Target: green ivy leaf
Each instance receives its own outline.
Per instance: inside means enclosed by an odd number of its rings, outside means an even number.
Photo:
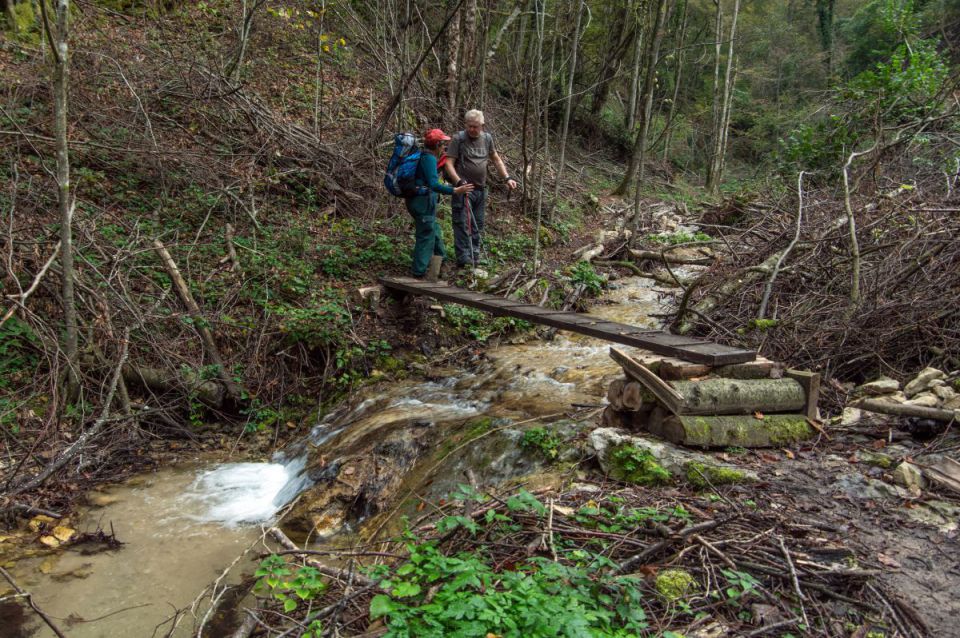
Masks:
[[[375,620],[389,614],[395,610],[395,604],[389,596],[382,594],[376,596],[371,600],[370,607],[370,619]]]

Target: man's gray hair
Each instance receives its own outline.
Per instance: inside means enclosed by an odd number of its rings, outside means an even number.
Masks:
[[[466,112],[464,118],[464,122],[475,122],[482,125],[484,124],[484,115],[482,111],[475,109],[471,109]]]

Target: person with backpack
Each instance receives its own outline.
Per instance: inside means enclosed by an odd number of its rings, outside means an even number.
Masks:
[[[491,160],[498,173],[506,182],[509,189],[514,190],[518,184],[509,174],[503,160],[497,151],[492,134],[484,130],[484,114],[474,108],[465,114],[465,128],[454,137],[447,150],[447,159],[443,167],[451,183],[458,185],[471,184],[476,187],[469,195],[455,194],[452,200],[452,215],[456,260],[458,267],[477,266],[485,220],[485,213],[487,164]]]
[[[443,183],[438,179],[437,162],[446,144],[451,138],[440,129],[431,129],[424,136],[424,152],[420,153],[414,172],[413,187],[411,194],[405,196],[405,204],[415,223],[415,243],[411,268],[413,276],[419,278],[424,277],[432,256],[446,257],[440,227],[437,221],[437,193],[441,193],[462,196],[474,190],[473,184],[461,184],[454,187]]]

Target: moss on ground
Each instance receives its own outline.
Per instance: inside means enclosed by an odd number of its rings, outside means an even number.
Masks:
[[[699,584],[693,575],[687,571],[682,569],[667,569],[658,573],[655,582],[655,587],[658,593],[668,602],[676,602],[695,592],[699,589]]]

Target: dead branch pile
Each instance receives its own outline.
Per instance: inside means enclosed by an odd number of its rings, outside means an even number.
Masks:
[[[873,628],[886,630],[890,636],[919,637],[929,634],[915,611],[873,581],[881,566],[867,562],[849,545],[840,528],[792,518],[784,509],[742,507],[724,498],[715,502],[703,497],[673,497],[636,488],[602,490],[581,488],[563,492],[491,496],[484,503],[447,502],[440,511],[411,524],[414,535],[382,546],[318,552],[354,565],[332,574],[331,586],[322,600],[312,601],[308,612],[298,611],[303,626],[320,618],[325,629],[344,636],[381,635],[385,630],[381,621],[370,622],[370,602],[375,594],[390,593],[392,585],[354,577],[352,584],[345,582],[355,573],[357,557],[389,562],[391,569],[410,574],[411,568],[403,568],[412,537],[420,543],[435,543],[444,556],[479,555],[496,573],[531,570],[536,560],[554,561],[566,566],[590,564],[599,596],[612,584],[627,579],[639,590],[642,610],[652,634],[673,631],[685,635],[730,635],[747,636],[778,635],[790,632],[810,636],[848,634],[851,622],[864,635]],[[273,603],[261,598],[259,608],[244,611],[258,622],[249,624],[251,631],[280,631],[291,622]],[[440,575],[428,590],[404,602],[409,606],[428,603],[455,573]],[[309,552],[290,550],[303,565],[326,560]],[[448,525],[456,514],[460,525]]]
[[[804,193],[803,217],[798,227],[796,192],[791,201],[756,203],[736,209],[732,202],[725,202],[720,213],[736,226],[704,223],[704,229],[739,247],[700,279],[683,303],[675,325],[721,341],[736,339],[762,350],[766,356],[799,367],[821,371],[826,379],[861,382],[880,373],[902,378],[931,363],[952,370],[960,365],[960,310],[955,300],[960,299],[960,206],[948,177],[946,193],[942,174],[906,187],[887,178],[873,181],[852,198],[860,256],[859,300],[851,301],[854,259],[842,196],[827,187]],[[827,397],[835,409],[839,404],[838,383],[827,383]]]

